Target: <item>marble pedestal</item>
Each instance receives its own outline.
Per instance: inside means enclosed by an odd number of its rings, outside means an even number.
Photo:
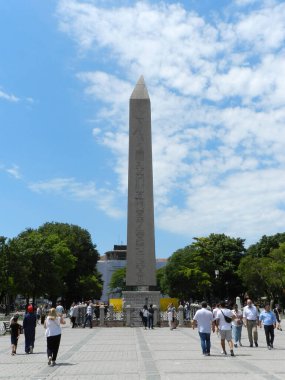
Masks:
[[[125,291],[121,294],[124,300],[124,311],[129,310],[130,316],[130,321],[127,321],[127,325],[134,327],[137,326],[141,326],[142,324],[141,318],[139,314],[140,311],[143,307],[145,305],[149,306],[151,304],[156,306],[159,312],[160,304],[160,299],[161,295],[159,291]]]

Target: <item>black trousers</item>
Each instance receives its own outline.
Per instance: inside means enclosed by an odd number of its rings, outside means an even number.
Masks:
[[[268,346],[269,346],[273,345],[274,337],[274,326],[272,325],[264,325],[264,329],[266,337],[267,345]]]
[[[146,329],[147,327],[147,317],[142,316],[144,317],[142,317],[143,325]]]
[[[58,335],[47,337],[47,356],[52,358],[52,361],[56,361],[57,356],[59,348],[61,337],[61,335],[62,334]]]
[[[72,323],[72,328],[74,328],[76,323],[76,317],[72,317],[70,318]]]

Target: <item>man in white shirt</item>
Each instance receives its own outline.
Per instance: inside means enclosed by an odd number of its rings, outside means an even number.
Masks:
[[[232,320],[234,317],[232,311],[227,308],[226,309],[226,305],[225,301],[221,301],[220,305],[220,309],[217,315],[216,325],[219,327],[221,340],[222,352],[223,355],[227,355],[227,353],[225,347],[225,341],[226,339],[229,345],[231,356],[234,356],[231,325]]]
[[[247,306],[244,307],[243,312],[243,316],[244,326],[247,327],[248,334],[248,338],[250,343],[250,347],[253,347],[253,341],[254,339],[255,346],[258,347],[258,337],[257,326],[259,323],[259,314],[257,309],[253,304],[251,299],[247,299]]]
[[[94,327],[92,326],[93,314],[92,301],[89,301],[87,304],[86,314],[85,317],[85,321],[83,327],[84,329],[86,326],[87,322],[89,322],[90,328]]]
[[[56,307],[56,311],[59,316],[62,316],[64,312],[64,309],[62,305],[61,306],[61,302],[58,302]]]
[[[220,303],[216,303],[218,304],[213,304],[212,307],[212,311],[214,319],[214,321],[215,327],[216,325],[216,323],[217,315],[220,310]],[[217,334],[218,332],[218,328],[216,327],[216,328],[217,330]]]
[[[211,311],[207,310],[207,302],[203,301],[201,305],[203,307],[197,311],[193,319],[193,329],[198,326],[198,330],[201,342],[202,351],[204,356],[210,356],[210,349],[211,345],[210,340],[211,328],[214,333],[215,327],[214,329],[213,319],[214,321],[213,315]]]

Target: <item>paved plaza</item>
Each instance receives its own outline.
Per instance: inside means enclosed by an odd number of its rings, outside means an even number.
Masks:
[[[204,357],[201,353],[198,332],[188,328],[181,328],[171,331],[167,328],[157,328],[151,331],[140,328],[81,328],[71,329],[68,322],[63,331],[57,364],[54,368],[47,365],[46,346],[43,327],[38,325],[36,335],[34,354],[28,355],[24,354],[24,338],[21,334],[17,356],[10,356],[10,335],[0,336],[0,379],[6,379],[61,380],[65,379],[76,380],[94,379],[99,380],[156,380],[160,379],[171,380],[197,379],[202,380],[220,380],[225,377],[237,380],[246,379],[254,380],[256,379],[285,380],[285,332],[276,331],[276,339],[275,350],[267,351],[263,329],[259,331],[259,348],[250,348],[244,331],[242,340],[244,347],[236,349],[236,357],[221,357],[219,341],[216,335],[212,335],[212,348],[210,357]]]

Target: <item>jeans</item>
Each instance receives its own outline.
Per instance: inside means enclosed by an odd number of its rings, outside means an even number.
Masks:
[[[232,332],[234,343],[236,344],[241,341],[242,325],[237,325],[239,326],[232,325]]]
[[[210,333],[205,333],[199,332],[199,334],[201,342],[201,346],[203,354],[205,354],[210,353],[210,349],[211,345],[210,340]]]
[[[153,329],[153,315],[152,314],[148,316],[148,327],[149,329]]]
[[[268,346],[273,346],[274,338],[274,326],[272,325],[264,325],[264,329],[266,337],[267,345]]]
[[[87,322],[88,321],[90,325],[90,328],[92,328],[92,315],[87,314],[85,318],[84,326],[83,326],[85,329]]]

